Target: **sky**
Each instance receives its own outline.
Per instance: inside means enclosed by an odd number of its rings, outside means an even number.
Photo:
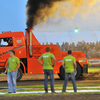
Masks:
[[[76,42],[81,41],[83,40],[87,42],[93,42],[100,41],[100,10],[99,8],[100,2],[97,2],[93,7],[89,13],[86,11],[85,10],[83,14],[86,15],[87,13],[87,16],[86,17],[82,17],[79,12],[76,14],[73,19],[71,18],[67,18],[59,17],[59,19],[51,18],[46,21],[46,23],[42,23],[34,27],[34,31],[33,32],[38,40],[41,42],[39,43],[46,43],[46,42],[50,43],[50,42],[54,43],[58,42],[58,43],[62,44],[62,42],[73,42],[78,43]],[[25,5],[26,7],[27,0],[0,0],[0,32],[5,31],[10,31],[14,32],[19,31],[23,31],[25,33],[26,24],[26,20],[27,18],[25,13],[26,9]],[[79,28],[79,32],[77,33],[74,32],[74,30],[77,26]],[[91,12],[94,10],[96,12]]]
[[[26,13],[25,15],[26,7],[25,6],[27,2],[27,0],[0,0],[0,32],[5,31],[14,31],[12,32],[17,31],[23,31],[23,33],[26,27]]]

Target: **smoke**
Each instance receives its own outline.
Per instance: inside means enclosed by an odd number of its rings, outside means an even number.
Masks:
[[[91,11],[91,10],[98,1],[100,2],[100,0],[28,0],[26,7],[27,22],[26,23],[28,28],[35,28],[33,27],[41,23],[45,23],[46,21],[52,17],[58,19],[62,17],[66,18],[70,18],[69,17],[73,19],[75,15],[75,14],[80,13],[80,14],[83,18],[87,18],[85,17],[90,13],[94,11],[94,14],[96,10]],[[84,14],[84,12],[87,12],[87,14]]]
[[[52,15],[52,11],[53,13],[56,8],[56,4],[55,6],[56,3],[54,2],[61,1],[63,0],[28,0],[26,7],[27,9],[27,23],[26,23],[28,28],[32,28],[39,23],[44,22]]]

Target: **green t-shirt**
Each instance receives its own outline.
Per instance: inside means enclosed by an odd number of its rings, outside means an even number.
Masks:
[[[43,59],[44,64],[43,69],[52,70],[53,70],[52,63],[52,58],[55,56],[51,53],[44,53],[41,57],[40,55],[40,59]]]
[[[18,65],[18,63],[20,63],[19,59],[15,56],[12,58],[13,57],[9,57],[8,62],[9,66],[8,67],[8,71],[6,72],[10,72],[14,70],[14,68],[15,70]]]
[[[65,72],[68,73],[72,73],[74,70],[74,62],[76,62],[76,59],[72,56],[68,56],[64,57],[63,61],[65,65]]]

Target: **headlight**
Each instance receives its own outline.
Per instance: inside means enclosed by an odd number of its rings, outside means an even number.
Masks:
[[[79,60],[79,62],[86,62],[86,60]]]

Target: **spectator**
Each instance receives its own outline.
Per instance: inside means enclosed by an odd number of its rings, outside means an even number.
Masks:
[[[48,76],[50,76],[50,81],[51,89],[52,93],[55,93],[54,88],[54,77],[53,68],[55,64],[55,60],[56,60],[54,55],[51,53],[50,52],[51,48],[49,47],[46,48],[46,53],[45,53],[39,57],[38,61],[43,67],[44,71],[44,75],[45,79],[44,82],[45,92],[48,93],[48,85],[47,87]],[[41,60],[43,59],[43,64]],[[52,58],[53,60],[53,65],[52,62]]]
[[[13,46],[13,45],[10,39],[8,39],[8,46]]]
[[[20,61],[19,60],[15,55],[15,51],[11,50],[10,53],[10,57],[9,57],[7,66],[5,72],[4,73],[5,75],[7,71],[7,77],[9,92],[7,93],[16,93],[16,83],[17,71],[20,66]]]
[[[66,91],[66,87],[69,79],[69,75],[71,79],[73,84],[74,92],[77,92],[76,84],[75,79],[75,75],[74,71],[75,73],[74,68],[76,71],[76,61],[74,57],[72,55],[71,57],[72,51],[70,50],[68,50],[68,56],[64,57],[62,64],[62,65],[65,69],[65,80],[63,86],[62,92],[65,92]],[[75,69],[74,67],[75,65]]]

